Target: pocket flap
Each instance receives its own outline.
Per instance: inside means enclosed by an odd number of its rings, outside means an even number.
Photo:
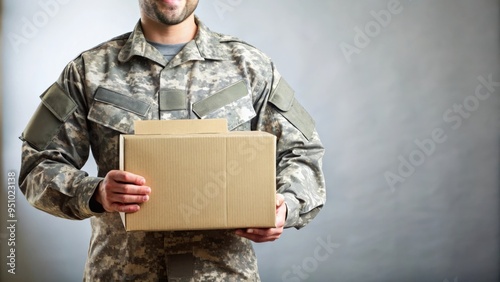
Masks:
[[[58,118],[62,122],[66,121],[70,114],[77,108],[77,104],[73,100],[59,85],[58,83],[53,83],[41,96],[42,102],[48,110]]]
[[[252,98],[249,94],[245,81],[241,80],[219,91],[204,99],[193,104],[193,111],[200,119],[215,119],[222,118],[228,120],[228,129],[233,130],[252,119],[256,114],[253,105]]]
[[[151,106],[148,104],[132,97],[121,94],[114,91],[99,87],[94,97],[94,101],[88,113],[88,120],[122,133],[130,134],[133,133],[133,121],[145,119]]]

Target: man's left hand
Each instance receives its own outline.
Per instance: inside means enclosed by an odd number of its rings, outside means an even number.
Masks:
[[[284,201],[284,196],[280,194],[276,194],[276,228],[268,228],[264,229],[260,228],[256,228],[240,229],[236,230],[236,234],[240,236],[248,239],[258,243],[274,241],[280,237],[284,229],[287,211],[287,207]]]

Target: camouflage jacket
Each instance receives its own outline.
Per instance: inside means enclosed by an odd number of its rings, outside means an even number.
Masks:
[[[168,63],[156,48],[146,41],[139,22],[132,32],[115,38],[81,54],[67,65],[58,80],[42,94],[40,105],[22,135],[23,147],[20,187],[29,202],[38,209],[63,218],[78,219],[91,218],[92,233],[84,279],[90,281],[115,281],[119,280],[152,281],[164,280],[175,281],[259,281],[255,255],[250,242],[227,230],[164,232],[125,232],[118,213],[107,213],[92,197],[96,188],[107,172],[119,167],[118,147],[120,134],[134,133],[133,121],[151,119],[226,118],[230,130],[257,130],[269,132],[277,136],[277,192],[284,194],[288,209],[286,227],[301,228],[313,219],[325,202],[325,188],[321,165],[324,150],[311,118],[294,97],[294,92],[277,71],[272,61],[260,51],[236,38],[212,32],[197,19],[198,34]],[[98,167],[97,177],[80,170],[88,159],[90,148]],[[245,87],[235,87],[243,82]]]

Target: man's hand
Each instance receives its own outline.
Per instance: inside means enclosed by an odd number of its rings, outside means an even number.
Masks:
[[[107,212],[124,212],[128,213],[137,212],[140,208],[139,204],[143,203],[149,200],[149,196],[151,192],[151,188],[145,186],[146,180],[142,177],[125,171],[113,170],[108,172],[103,181],[99,185],[94,195],[96,201],[102,205]]]
[[[279,238],[283,231],[286,218],[287,211],[287,207],[284,201],[284,196],[278,193],[276,196],[276,228],[270,228],[264,229],[258,228],[240,229],[236,230],[236,234],[240,236],[248,239],[258,243],[265,242],[274,241]]]

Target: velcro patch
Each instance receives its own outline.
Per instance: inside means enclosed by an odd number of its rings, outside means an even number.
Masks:
[[[187,109],[187,94],[185,90],[167,89],[169,90],[161,90],[159,94],[159,106],[161,111],[185,110]]]
[[[217,92],[205,99],[197,102],[193,104],[193,110],[197,115],[201,117],[206,115],[224,106],[244,97],[248,95],[248,91],[245,83],[242,79],[236,83],[229,86]]]
[[[269,103],[270,102],[281,110],[284,111],[289,111],[292,106],[294,98],[294,91],[288,83],[282,78],[281,78],[277,85],[275,89],[271,94],[269,99]]]
[[[269,103],[273,104],[286,119],[296,128],[309,140],[312,136],[314,132],[315,126],[314,120],[312,118],[302,106],[298,102],[295,98],[293,89],[290,86],[282,77],[275,89],[271,94],[269,99]]]
[[[144,102],[138,100],[129,96],[101,87],[99,87],[96,92],[95,97],[94,95],[94,100],[105,103],[113,105],[121,109],[126,110],[141,116],[145,117],[148,111],[149,111],[150,105]]]
[[[58,132],[60,127],[76,109],[77,105],[64,91],[57,83],[55,83],[41,95],[41,103],[27,125],[22,135],[22,139],[28,142],[32,146],[38,150],[42,150],[46,148],[50,142]]]

